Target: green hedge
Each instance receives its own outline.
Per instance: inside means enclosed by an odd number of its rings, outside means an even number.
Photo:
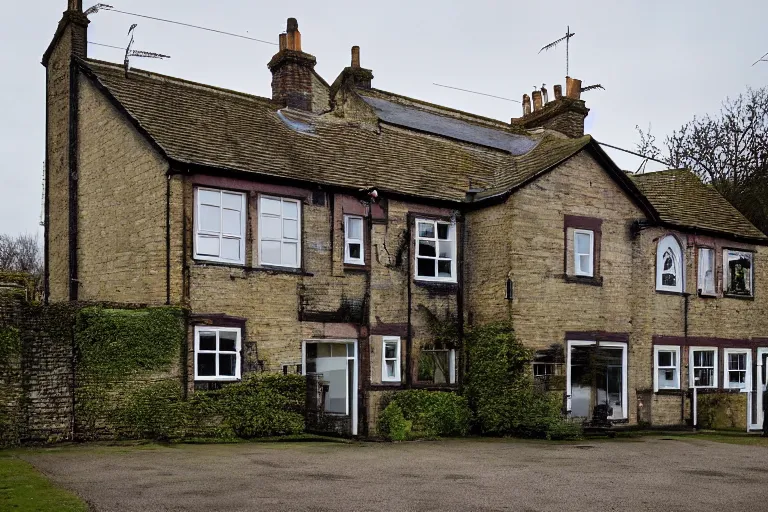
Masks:
[[[559,439],[581,437],[581,426],[567,421],[562,417],[562,396],[534,390],[530,366],[533,353],[517,340],[511,325],[500,323],[474,328],[467,333],[466,342],[469,364],[465,384],[465,391],[475,416],[476,427],[482,435],[511,435],[536,438]]]
[[[408,390],[395,393],[390,399],[388,404],[379,417],[377,429],[381,436],[390,440],[400,440],[422,438],[433,438],[445,436],[465,436],[469,431],[471,419],[471,412],[466,398],[451,392],[447,392],[423,390]]]

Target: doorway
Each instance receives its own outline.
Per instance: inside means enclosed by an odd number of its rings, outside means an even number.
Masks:
[[[566,380],[567,410],[571,417],[591,421],[596,405],[608,406],[608,420],[627,420],[627,344],[620,342],[579,341],[567,341],[567,371]]]
[[[754,386],[749,395],[748,412],[749,410],[749,430],[762,430],[765,413],[763,406],[764,402],[764,395],[766,392],[766,385],[768,381],[768,347],[760,347],[756,349],[755,373]]]
[[[302,374],[308,377],[314,377],[310,381],[319,384],[321,394],[318,405],[320,413],[327,418],[335,417],[341,421],[335,424],[344,424],[348,420],[349,430],[348,434],[357,435],[358,431],[358,351],[357,340],[305,340],[302,344]]]

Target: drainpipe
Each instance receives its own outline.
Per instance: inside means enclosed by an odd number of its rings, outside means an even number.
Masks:
[[[684,301],[684,346],[688,349],[689,318],[690,293],[687,292],[683,293]],[[695,430],[697,426],[697,390],[694,386],[693,392],[692,405],[693,409],[692,420],[692,425]],[[685,395],[681,393],[681,419],[684,419]],[[682,387],[682,375],[680,375],[681,385]],[[682,370],[682,361],[680,361],[680,367]],[[691,370],[689,366],[689,373]]]

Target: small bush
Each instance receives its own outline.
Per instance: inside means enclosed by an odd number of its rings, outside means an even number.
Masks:
[[[377,427],[379,435],[388,440],[393,441],[404,441],[410,437],[412,424],[404,418],[402,410],[397,403],[391,401],[380,414]]]
[[[562,414],[562,396],[535,390],[529,364],[532,352],[516,340],[513,329],[508,324],[492,324],[473,329],[468,333],[467,340],[469,363],[466,384],[466,391],[475,417],[477,429],[484,435],[511,435],[535,438],[558,439],[580,437],[581,426],[565,421]]]
[[[444,436],[460,436],[468,434],[471,418],[471,413],[467,400],[463,397],[451,392],[446,392],[423,390],[408,390],[394,394],[387,408],[393,405],[397,406],[405,421],[410,423],[408,438],[432,438]],[[392,414],[396,414],[393,409]]]

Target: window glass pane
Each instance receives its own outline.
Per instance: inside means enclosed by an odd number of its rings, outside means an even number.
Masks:
[[[293,201],[283,201],[283,217],[291,219],[298,219],[298,203]]]
[[[236,376],[236,364],[237,356],[234,354],[219,354],[219,376]]]
[[[350,243],[349,246],[349,257],[352,259],[360,259],[361,252],[361,248],[360,244],[354,243]]]
[[[241,235],[242,231],[241,220],[241,213],[237,211],[225,209],[223,212],[223,233],[233,235]]]
[[[389,342],[385,343],[385,353],[384,357],[388,359],[391,359],[396,357],[396,346],[397,344],[393,342]]]
[[[451,261],[443,260],[438,260],[438,277],[442,277],[449,278],[452,276],[452,265]]]
[[[362,235],[363,223],[361,218],[349,217],[347,225],[347,238],[357,240],[362,240]]]
[[[221,197],[221,193],[218,191],[214,191],[199,189],[198,192],[198,199],[200,204],[210,205],[215,206],[220,206]]]
[[[282,250],[282,264],[288,266],[298,266],[298,245],[295,243],[284,243]]]
[[[747,295],[751,295],[751,290],[752,286],[751,281],[752,253],[733,251],[727,251],[727,284],[729,293]]]
[[[354,344],[350,343],[345,345],[347,346],[346,347],[347,357],[352,358],[356,357],[355,356],[355,348]]]
[[[589,273],[590,269],[590,257],[587,253],[586,255],[580,255],[579,258],[579,271],[586,273]]]
[[[453,258],[453,241],[439,241],[439,258]]]
[[[732,387],[740,387],[739,385],[745,384],[745,378],[746,372],[742,371],[729,371],[729,384]]]
[[[210,353],[197,353],[197,368],[198,376],[216,376],[216,354]]]
[[[673,359],[674,353],[670,352],[660,351],[658,354],[658,366],[673,366],[674,364]]]
[[[591,252],[590,236],[586,234],[582,233],[576,233],[575,238],[576,244],[576,252],[579,254],[590,254]]]
[[[672,369],[658,369],[658,384],[659,388],[677,388],[676,375],[676,370]]]
[[[435,238],[434,225],[433,223],[429,223],[419,222],[418,227],[419,237],[424,238]]]
[[[198,212],[200,217],[199,222],[200,229],[206,231],[219,232],[221,227],[220,209],[218,207],[205,205],[200,205]]]
[[[435,260],[431,259],[425,259],[419,258],[417,265],[417,275],[424,277],[435,277],[435,271],[436,269],[435,264]]]
[[[437,227],[438,233],[438,239],[443,240],[448,240],[449,238],[450,228],[450,224],[438,223]]]
[[[219,350],[224,351],[235,352],[236,350],[237,333],[232,331],[221,331],[219,334]]]
[[[261,236],[262,239],[282,239],[281,219],[277,217],[262,217],[261,228],[262,229]]]
[[[283,237],[287,239],[298,240],[298,220],[289,220],[287,219],[283,221]]]
[[[242,209],[243,195],[238,193],[237,194],[224,192],[222,195],[222,199],[223,207],[229,209],[239,211]]]
[[[274,264],[278,265],[281,264],[281,242],[273,241],[262,241],[261,246],[262,253],[261,256],[261,261],[266,264]]]
[[[418,381],[429,382],[437,384],[444,384],[449,382],[449,358],[447,350],[437,350],[433,351],[422,351],[419,358],[418,367]]]
[[[218,237],[214,237],[205,235],[197,235],[197,241],[196,250],[198,255],[219,256],[219,245],[220,241]]]
[[[436,257],[436,251],[435,242],[431,241],[427,241],[421,240],[418,246],[418,256],[427,256]]]
[[[694,351],[694,366],[710,367],[714,365],[714,351]]]
[[[386,361],[386,373],[388,378],[394,378],[396,374],[395,373],[395,363],[397,363],[393,360],[388,360],[390,361]]]
[[[261,212],[264,214],[268,214],[280,216],[281,212],[281,202],[280,200],[262,197],[261,200]]]
[[[236,261],[240,261],[241,257],[240,252],[241,243],[240,245],[240,239],[226,238],[221,239],[221,258]]]
[[[199,350],[205,350],[216,351],[216,332],[199,332]]]
[[[712,369],[694,369],[694,385],[697,386],[709,387],[714,385],[714,381],[713,377],[714,373]]]

